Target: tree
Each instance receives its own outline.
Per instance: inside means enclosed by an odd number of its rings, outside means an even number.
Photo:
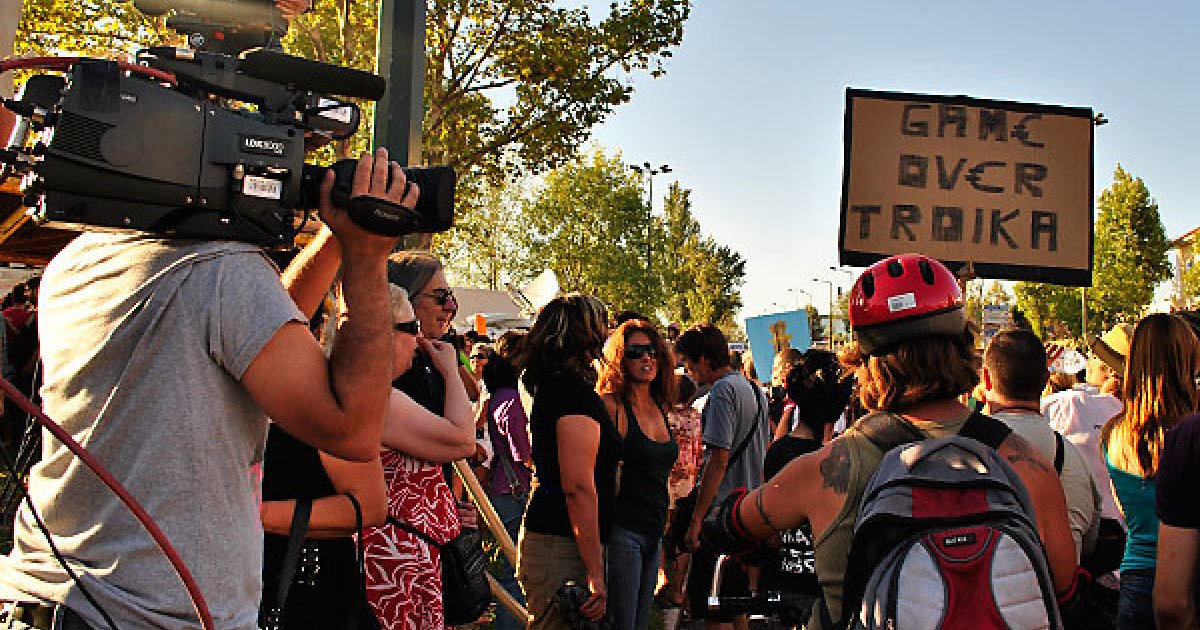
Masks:
[[[685,323],[707,322],[729,330],[735,328],[734,314],[742,305],[740,289],[745,277],[745,261],[740,254],[703,234],[699,223],[691,212],[690,190],[685,189],[677,182],[673,182],[669,187],[664,207],[662,248],[653,248],[662,255],[656,258],[656,268],[661,270],[665,292],[662,310],[666,319]]]
[[[549,172],[536,199],[526,204],[523,210],[523,223],[527,231],[526,243],[531,261],[554,270],[564,291],[577,291],[596,295],[616,310],[630,309],[653,314],[662,303],[662,284],[659,276],[652,273],[645,260],[647,231],[662,234],[657,224],[647,225],[641,190],[636,179],[626,169],[619,156],[609,157],[596,150],[592,155]]]
[[[1200,264],[1193,263],[1180,273],[1181,289],[1181,295],[1183,299],[1183,305],[1190,308],[1200,297]]]
[[[1013,287],[1017,306],[1028,320],[1034,332],[1044,338],[1055,338],[1059,331],[1065,331],[1071,336],[1079,338],[1081,321],[1081,300],[1079,288],[1042,283],[1024,282],[1016,282]]]
[[[106,58],[129,58],[137,49],[153,44],[168,43],[182,46],[183,39],[165,26],[165,19],[147,16],[136,10],[129,0],[24,0],[15,48],[17,55],[79,55]]]
[[[826,333],[825,328],[821,321],[822,317],[817,309],[813,305],[809,304],[805,308],[809,323],[810,329],[810,337],[814,342],[825,337]]]
[[[443,237],[434,240],[434,250],[442,258],[453,284],[484,287],[494,290],[501,289],[510,283],[517,284],[541,272],[546,266],[530,259],[525,247],[528,241],[523,208],[531,197],[528,180],[506,181],[496,185],[477,176],[459,183],[459,189],[469,189],[471,193],[461,195],[456,205],[457,218],[454,227]]]
[[[640,71],[658,77],[665,72],[663,62],[682,40],[684,23],[690,12],[690,0],[613,0],[605,17],[594,22],[586,7],[563,7],[550,0],[429,0],[427,15],[427,69],[425,89],[424,153],[429,162],[450,164],[462,171],[478,168],[493,178],[509,174],[518,169],[535,174],[570,160],[590,135],[591,128],[606,118],[616,106],[629,100],[633,90],[627,78]]]
[[[1153,299],[1155,286],[1171,276],[1171,268],[1167,254],[1170,244],[1162,224],[1158,208],[1142,179],[1133,176],[1118,165],[1114,174],[1114,182],[1098,198],[1099,214],[1095,230],[1093,286],[1088,292],[1089,326],[1094,333],[1118,322],[1135,322]]]

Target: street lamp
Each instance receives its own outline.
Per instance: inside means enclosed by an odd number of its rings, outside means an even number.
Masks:
[[[800,311],[799,294],[804,294],[807,298],[810,306],[812,303],[812,296],[808,291],[798,288],[790,288],[786,290],[793,295],[795,303],[795,309]]]
[[[840,267],[830,266],[829,269],[834,272],[843,273],[849,275],[853,281],[856,275],[853,271]],[[847,321],[844,329],[849,332],[849,322]],[[831,335],[833,326],[832,321],[833,314],[831,310]],[[841,288],[839,284],[839,299],[841,296]]]
[[[645,176],[648,184],[648,195],[646,229],[646,265],[648,270],[651,262],[651,247],[650,230],[652,219],[653,193],[653,179],[655,175],[668,173],[672,172],[671,166],[664,164],[657,167],[652,167],[651,163],[647,161],[640,165],[629,165],[629,168],[641,176]]]
[[[829,295],[829,307],[828,316],[829,326],[827,332],[827,336],[830,351],[833,350],[832,332],[833,324],[833,283],[832,281],[813,278],[813,282],[824,283],[828,285]]]

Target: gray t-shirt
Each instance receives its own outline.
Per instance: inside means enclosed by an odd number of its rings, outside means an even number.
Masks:
[[[704,451],[703,464],[707,465],[711,455],[710,446],[730,450],[730,463],[719,487],[715,501],[720,501],[733,489],[744,486],[749,490],[763,484],[763,464],[770,435],[767,402],[758,388],[737,372],[731,372],[714,383],[707,398],[702,415]],[[737,447],[753,430],[754,434],[740,456],[733,460]]]
[[[253,630],[261,591],[262,534],[258,506],[267,418],[238,381],[263,347],[286,322],[305,320],[283,288],[276,268],[256,246],[225,242],[166,241],[137,236],[93,233],[77,237],[47,266],[41,286],[39,320],[44,373],[44,410],[105,466],[145,508],[179,552],[206,600],[219,630]],[[149,628],[177,629],[196,628],[198,621],[184,587],[155,543],[117,497],[60,442],[44,432],[43,458],[31,471],[30,493],[56,544],[89,591],[122,629]],[[0,598],[63,602],[97,629],[109,627],[53,556],[24,503],[16,518],[14,551],[0,562]]]

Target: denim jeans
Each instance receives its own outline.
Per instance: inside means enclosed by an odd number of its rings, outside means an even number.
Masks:
[[[649,622],[649,612],[656,586],[661,554],[661,537],[645,535],[631,531],[614,524],[609,539],[607,549],[606,586],[608,597],[608,609],[614,623],[614,630],[645,630]]]
[[[1117,630],[1138,630],[1155,628],[1154,610],[1153,605],[1154,569],[1136,569],[1121,572],[1118,611],[1116,622]]]
[[[524,512],[529,498],[528,494],[492,494],[489,498],[514,543],[517,541]],[[501,559],[502,568],[497,578],[498,583],[521,604],[525,605],[525,597],[517,580],[513,568],[502,554]],[[501,605],[497,605],[496,618],[493,626],[494,630],[524,630],[526,626],[524,620],[518,620]]]

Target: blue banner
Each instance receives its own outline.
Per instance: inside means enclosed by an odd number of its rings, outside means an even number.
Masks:
[[[798,310],[758,316],[747,319],[745,324],[756,373],[762,383],[770,383],[772,367],[775,355],[781,350],[788,347],[795,348],[803,352],[811,347],[811,333],[806,310]]]

